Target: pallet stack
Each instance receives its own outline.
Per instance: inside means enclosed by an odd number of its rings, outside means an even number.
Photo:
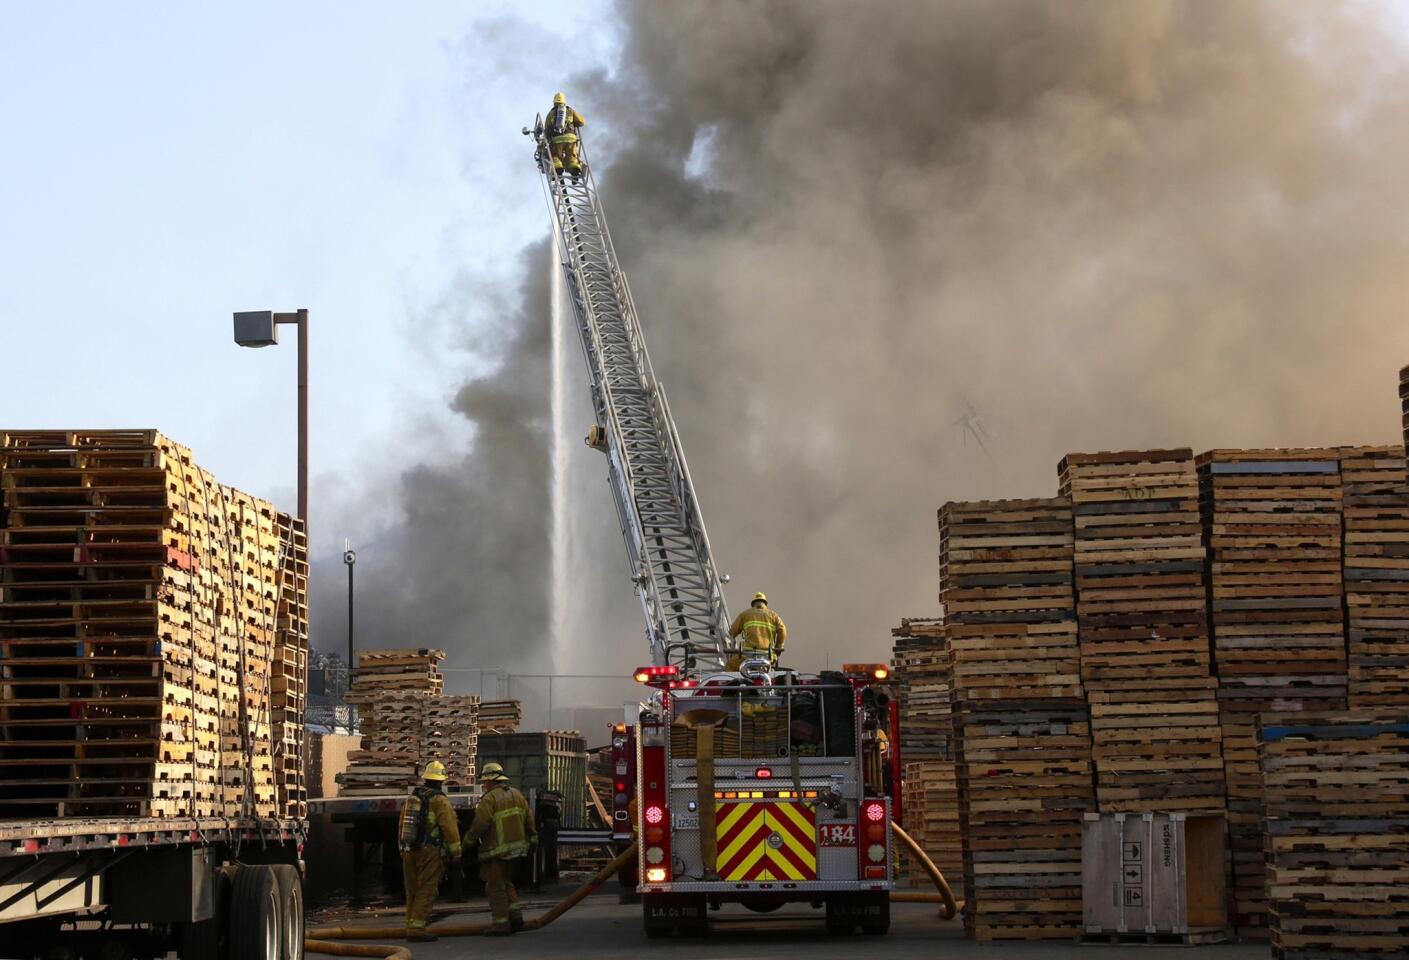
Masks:
[[[946,504],[941,513],[941,595],[946,607],[945,643],[950,651],[952,698],[967,932],[977,939],[1071,939],[1081,930],[1081,836],[1083,815],[1094,807],[1088,722],[1082,693],[1071,581],[1072,529],[1070,502],[1059,499]]]
[[[903,773],[903,797],[904,827],[930,857],[946,878],[956,884],[963,875],[963,863],[955,763],[951,760],[906,762]],[[908,875],[912,886],[924,888],[931,882],[921,865],[912,859],[908,864]]]
[[[1203,578],[1203,551],[1193,455],[1188,449],[1069,454],[1059,465],[1060,489],[1072,498],[1075,527],[1076,608],[1079,619],[1082,675],[1089,701],[1100,813],[1219,811],[1225,807],[1215,682],[1211,679]]]
[[[1356,710],[1264,715],[1260,735],[1261,766],[1265,785],[1267,876],[1273,956],[1279,960],[1341,960],[1409,956],[1409,719],[1403,711]]]
[[[1329,449],[1273,449],[1265,450],[1215,450],[1200,456],[1198,463],[1208,568],[1208,584],[1228,796],[1236,923],[1240,937],[1266,937],[1265,869],[1261,823],[1263,794],[1257,756],[1257,717],[1264,712],[1344,709],[1347,691],[1342,562],[1342,491],[1337,452]]]
[[[1348,616],[1348,705],[1351,709],[1409,705],[1409,482],[1406,478],[1403,445],[1339,449],[1343,500],[1343,564],[1346,608]]]
[[[172,817],[299,816],[305,788],[285,763],[301,749],[303,680],[307,635],[306,610],[307,581],[287,559],[303,552],[300,525],[268,504],[223,485],[196,463],[189,450],[150,430],[123,431],[11,431],[0,435],[0,489],[5,494],[0,549],[0,816]],[[284,681],[276,691],[275,666]]]
[[[497,701],[483,701],[480,705],[479,721],[481,730],[487,733],[516,733],[522,722],[522,703],[518,700],[501,700]]]
[[[376,697],[360,706],[361,749],[348,753],[348,768],[338,776],[339,796],[371,796],[405,792],[405,788],[420,782],[421,766],[422,720],[432,695],[422,690],[397,691],[381,690]]]
[[[447,771],[447,782],[453,785],[469,785],[474,784],[477,752],[479,697],[465,695],[443,696],[427,698],[421,723],[420,746],[420,759],[422,763],[435,759],[445,764]]]
[[[1405,446],[1409,449],[1409,365],[1400,370],[1399,394],[1401,402],[1403,439]]]
[[[340,796],[366,796],[400,792],[419,781],[421,770],[422,723],[430,699],[440,693],[444,686],[438,665],[445,657],[444,651],[425,648],[384,648],[359,652],[346,702],[358,708],[363,748],[350,754],[348,769],[338,777]]]
[[[893,630],[892,690],[899,703],[901,728],[904,733],[904,757],[914,761],[952,761],[953,751],[949,677],[950,671],[949,655],[944,643],[944,622],[942,618],[906,618]]]

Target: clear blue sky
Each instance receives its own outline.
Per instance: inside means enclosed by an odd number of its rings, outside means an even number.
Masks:
[[[391,469],[442,427],[448,448],[465,440],[445,407],[455,385],[489,357],[465,342],[465,327],[495,318],[448,316],[431,309],[459,272],[488,286],[514,275],[513,254],[548,228],[540,188],[519,132],[571,73],[613,61],[616,39],[603,3],[315,3],[7,4],[0,8],[0,201],[0,313],[6,362],[0,368],[0,427],[157,427],[186,444],[223,480],[293,507],[293,343],[256,352],[231,343],[232,310],[307,307],[313,311],[312,452],[315,487],[335,498],[352,469]],[[319,540],[343,535],[324,527]]]

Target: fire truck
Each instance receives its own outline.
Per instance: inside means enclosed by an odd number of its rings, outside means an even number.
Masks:
[[[769,658],[748,659],[731,639],[724,592],[665,390],[653,373],[633,299],[614,250],[590,161],[578,174],[555,170],[542,116],[522,132],[530,137],[550,211],[554,242],[587,365],[595,418],[585,442],[606,456],[608,483],[628,555],[630,578],[642,605],[650,662],[634,675],[649,691],[633,717],[614,732],[613,836],[620,842],[638,841],[636,880],[648,936],[703,933],[712,911],[731,901],[763,913],[795,901],[823,909],[830,933],[884,933],[889,927],[889,892],[893,884],[892,818],[899,819],[899,715],[886,690],[887,668],[879,664],[847,665],[842,670],[805,673],[781,667]]]

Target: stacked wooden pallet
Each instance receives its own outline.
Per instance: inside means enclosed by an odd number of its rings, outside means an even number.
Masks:
[[[1228,797],[1237,927],[1240,937],[1266,936],[1265,871],[1261,826],[1263,791],[1257,763],[1256,728],[1258,714],[1270,711],[1343,709],[1347,690],[1342,574],[1342,491],[1337,452],[1329,449],[1275,449],[1267,450],[1215,450],[1198,457],[1208,568],[1208,583]]]
[[[1069,454],[1059,465],[1060,489],[1071,497],[1075,521],[1076,608],[1080,625],[1081,670],[1090,706],[1100,812],[1221,811],[1225,803],[1215,683],[1211,678],[1203,576],[1203,558],[1197,478],[1190,449]]]
[[[1405,446],[1409,449],[1409,365],[1400,370],[1399,396],[1401,400],[1402,422],[1403,437]]]
[[[440,760],[446,767],[447,783],[454,785],[469,785],[474,783],[477,750],[479,697],[463,695],[443,695],[426,699],[421,723],[420,746],[420,761]]]
[[[363,749],[350,753],[348,769],[338,777],[340,796],[373,795],[402,792],[407,786],[419,782],[422,763],[423,723],[430,700],[440,694],[444,684],[437,665],[446,657],[444,651],[426,648],[384,648],[358,652],[358,665],[353,671],[347,702],[358,707]]]
[[[899,703],[901,728],[904,732],[904,757],[916,761],[952,760],[953,752],[949,678],[950,674],[949,654],[944,644],[943,618],[904,618],[899,627],[893,628],[892,690]]]
[[[446,656],[445,651],[425,648],[387,648],[358,652],[357,665],[352,672],[351,688],[347,698],[349,703],[360,706],[370,703],[383,691],[407,692],[416,691],[438,696],[443,690],[443,681],[438,665]]]
[[[1343,495],[1343,561],[1348,628],[1348,707],[1409,706],[1409,484],[1406,480],[1403,445],[1338,449]]]
[[[432,694],[422,690],[397,691],[383,690],[360,707],[361,749],[350,753],[348,769],[338,776],[339,796],[365,796],[404,792],[406,787],[419,782],[422,769],[422,721]]]
[[[4,522],[0,542],[0,815],[206,817],[300,815],[305,790],[296,761],[303,741],[303,677],[300,665],[306,663],[306,553],[300,525],[265,502],[221,485],[195,462],[190,451],[151,430],[124,431],[12,431],[0,435],[0,487],[4,493]]]
[[[496,733],[513,733],[517,731],[522,722],[522,703],[518,700],[482,701],[480,705],[479,722],[482,731]]]
[[[1402,711],[1357,711],[1263,715],[1260,750],[1266,794],[1266,853],[1272,951],[1278,960],[1409,957],[1409,717]]]
[[[1088,722],[1082,692],[1072,590],[1072,526],[1070,501],[1058,499],[946,504],[941,511],[941,596],[946,606],[945,643],[949,652],[967,931],[978,939],[1068,939],[1079,933],[1082,921],[1080,868],[1082,816],[1094,807]]]
[[[906,762],[903,773],[903,796],[904,826],[950,882],[956,886],[963,878],[963,862],[959,820],[958,793],[955,764],[951,761]],[[924,888],[931,881],[918,863],[910,862],[909,873],[911,885]]]

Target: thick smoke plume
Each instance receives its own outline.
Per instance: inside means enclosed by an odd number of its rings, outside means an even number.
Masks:
[[[1053,495],[1059,456],[1070,450],[1391,442],[1399,435],[1394,373],[1409,359],[1406,105],[1403,52],[1361,8],[1320,4],[1128,2],[648,2],[622,4],[624,59],[610,76],[566,89],[586,116],[604,201],[660,377],[667,386],[734,606],[762,587],[789,622],[797,664],[883,654],[897,618],[936,610],[936,508],[946,500]],[[420,470],[407,476],[406,555],[442,572],[416,602],[430,626],[466,638],[465,659],[497,658],[506,626],[517,645],[537,641],[546,588],[545,431],[545,283],[534,261],[524,283],[520,338],[494,376],[467,385],[456,406],[478,424],[482,438],[454,479]],[[599,482],[582,492],[602,560],[581,572],[602,607],[580,624],[582,645],[630,662],[644,650],[605,491]],[[968,403],[983,414],[990,457],[957,422]]]

